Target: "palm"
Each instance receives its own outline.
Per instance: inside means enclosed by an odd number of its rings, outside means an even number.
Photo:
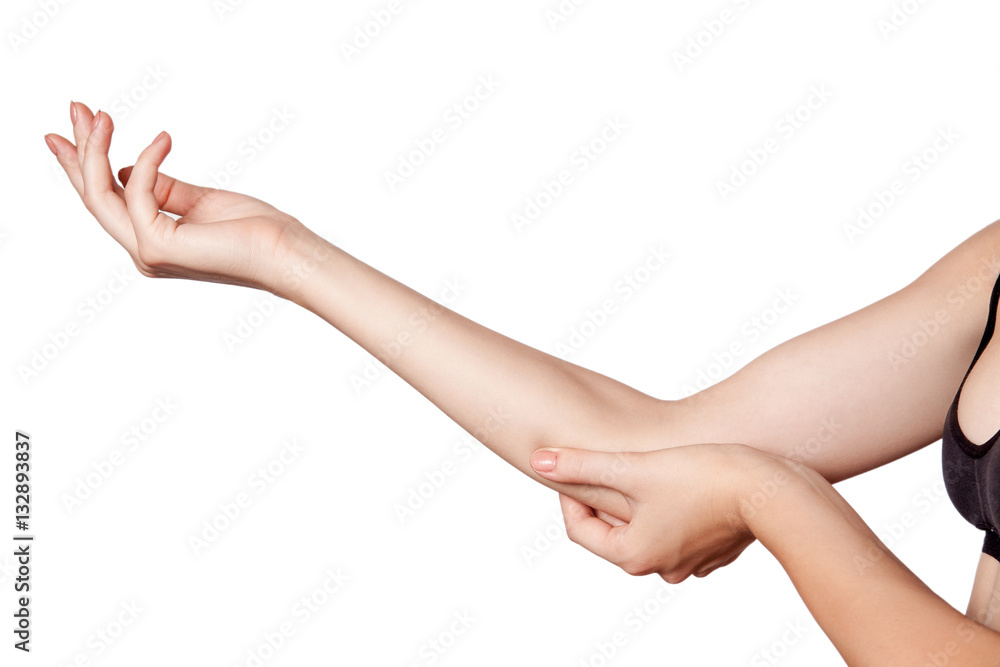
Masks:
[[[86,105],[75,103],[71,106],[75,144],[53,133],[45,138],[87,207],[108,233],[126,249],[141,272],[149,276],[188,278],[268,289],[277,284],[279,260],[284,259],[293,239],[310,233],[299,221],[262,201],[246,195],[184,183],[160,172],[159,168],[170,149],[172,141],[168,134],[162,133],[140,155],[135,166],[122,169],[118,174],[121,185],[114,181],[108,157],[113,125],[107,113],[94,115]]]
[[[191,223],[212,223],[229,220],[255,220],[264,225],[280,225],[278,218],[287,216],[267,203],[246,195],[223,190],[206,190],[202,196],[195,200],[185,215],[178,219],[178,224]]]
[[[282,241],[291,233],[302,233],[305,229],[297,219],[254,197],[228,191],[194,186],[158,173],[154,194],[159,211],[152,227],[153,234],[159,238],[159,245],[167,254],[161,261],[147,262],[144,272],[161,277],[179,277],[265,288],[271,285],[274,277],[265,274],[269,267],[276,266],[281,258]],[[130,174],[123,169],[122,180],[127,186]],[[182,214],[177,219],[162,211]]]

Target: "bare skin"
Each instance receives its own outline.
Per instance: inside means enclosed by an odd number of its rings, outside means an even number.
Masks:
[[[107,156],[113,130],[111,118],[76,102],[70,106],[74,141],[50,133],[45,139],[92,215],[127,252],[143,275],[223,282],[267,290],[311,310],[377,357],[465,429],[522,472],[598,511],[598,515],[617,523],[632,519],[632,507],[620,492],[601,486],[562,483],[537,474],[528,463],[532,452],[542,447],[614,451],[647,451],[701,443],[738,443],[810,466],[831,483],[888,463],[940,439],[943,416],[976,349],[985,324],[990,285],[1000,269],[1000,223],[991,224],[954,249],[910,284],[878,302],[775,347],[726,380],[685,400],[659,400],[614,380],[511,340],[435,303],[320,238],[292,216],[246,195],[187,184],[158,172],[172,145],[169,135],[161,134],[115,182]],[[730,563],[755,537],[737,530],[723,539],[695,500],[682,498],[686,559],[670,576],[677,580]],[[891,357],[926,321],[943,322],[916,355],[894,364]]]
[[[596,517],[591,508],[568,496],[561,497],[568,535],[576,542],[634,575],[658,573],[670,582],[690,553],[686,535],[677,533],[678,513],[690,510],[676,499],[693,496],[707,521],[714,523],[718,540],[725,541],[728,534],[755,536],[781,563],[812,614],[849,665],[903,665],[1000,666],[1000,632],[981,621],[965,617],[930,590],[890,552],[825,478],[802,464],[741,445],[700,444],[651,452],[611,453],[567,449],[537,451],[531,458],[534,468],[553,481],[604,484],[626,496],[634,513],[630,523],[614,526]]]

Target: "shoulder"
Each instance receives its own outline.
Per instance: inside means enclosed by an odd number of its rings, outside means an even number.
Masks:
[[[987,320],[991,298],[1000,285],[1000,219],[984,227],[949,251],[902,290],[910,297],[920,301],[923,311],[934,318],[941,325],[949,324],[968,345],[978,344]]]

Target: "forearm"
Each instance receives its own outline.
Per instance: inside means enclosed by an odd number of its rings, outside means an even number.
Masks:
[[[1000,665],[1000,635],[962,615],[933,593],[886,548],[838,492],[815,471],[785,460],[775,459],[775,464],[762,469],[741,492],[740,513],[757,539],[779,560],[820,626],[850,665],[930,665],[932,656],[946,656],[949,665]]]
[[[317,236],[308,247],[298,249],[290,274],[295,277],[281,295],[310,310],[367,350],[465,429],[512,465],[549,486],[580,495],[581,487],[563,487],[535,475],[528,464],[531,452],[540,447],[571,447],[611,450],[650,449],[664,447],[664,425],[670,420],[665,403],[600,374],[575,365],[501,335],[450,310],[367,265]],[[587,501],[602,502],[592,494]]]

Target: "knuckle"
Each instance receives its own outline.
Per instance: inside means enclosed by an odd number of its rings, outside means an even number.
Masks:
[[[675,570],[670,570],[662,574],[661,577],[668,583],[676,585],[681,583],[689,577],[689,573],[674,569]]]
[[[579,473],[581,478],[589,480],[593,483],[607,482],[607,471],[594,459],[579,462]]]
[[[628,452],[615,452],[612,458],[602,461],[600,466],[594,470],[596,476],[603,484],[617,486],[620,484],[623,477],[628,471],[632,469],[634,459],[632,453]]]
[[[649,573],[651,570],[650,564],[644,556],[638,555],[633,555],[624,559],[620,566],[627,574],[634,576],[641,576]]]
[[[559,460],[563,465],[563,474],[570,479],[578,479],[582,478],[584,471],[584,467],[580,458],[569,452],[561,452],[559,455]]]
[[[126,195],[134,195],[138,194],[142,186],[143,180],[142,162],[137,161],[137,163],[128,175],[125,183],[123,189]]]
[[[124,197],[128,205],[134,203],[136,192],[135,179],[129,177],[123,188]]]

